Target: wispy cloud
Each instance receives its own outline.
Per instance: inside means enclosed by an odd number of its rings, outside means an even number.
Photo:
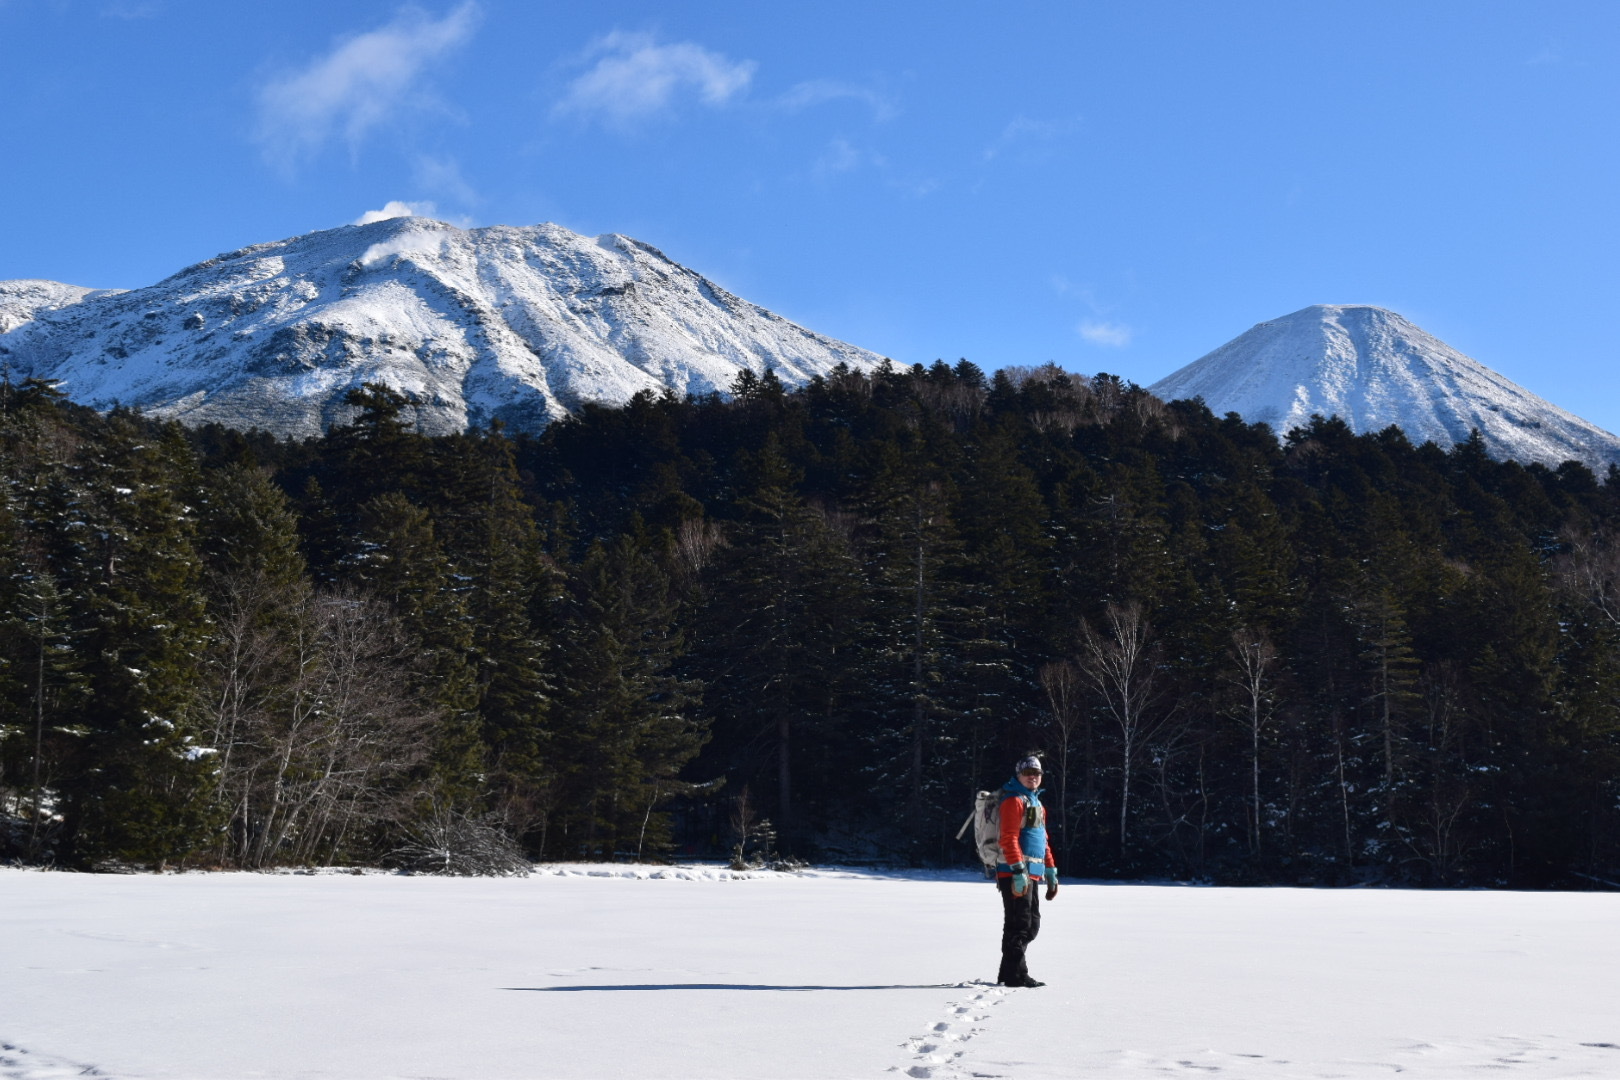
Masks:
[[[898,115],[899,109],[890,98],[873,89],[835,80],[812,80],[797,84],[779,98],[777,104],[783,108],[795,111],[841,100],[853,100],[864,104],[870,108],[876,121],[887,121]]]
[[[1128,325],[1112,322],[1085,320],[1078,325],[1077,331],[1083,339],[1093,344],[1106,347],[1121,348],[1129,345],[1132,339],[1132,330]]]
[[[891,186],[901,191],[912,198],[925,198],[942,189],[945,183],[934,177],[921,177],[912,179],[891,181]]]
[[[828,182],[852,173],[861,172],[888,188],[911,198],[926,198],[943,186],[936,177],[908,175],[882,154],[843,137],[834,137],[811,164],[811,176],[817,181]]]
[[[997,137],[988,144],[981,153],[982,161],[991,161],[1016,149],[1027,151],[1032,147],[1046,148],[1073,133],[1080,126],[1077,119],[1054,121],[1035,119],[1020,115],[1007,123]]]
[[[1134,340],[1134,329],[1127,323],[1109,317],[1122,306],[1117,300],[1103,300],[1091,284],[1075,281],[1058,272],[1049,278],[1050,286],[1057,295],[1074,301],[1091,313],[1076,325],[1075,330],[1078,336],[1092,345],[1108,348],[1126,348]],[[1123,275],[1125,292],[1135,290],[1135,275],[1133,271],[1125,271]]]
[[[852,171],[861,165],[866,156],[849,141],[842,138],[834,138],[813,166],[815,175],[823,178]]]
[[[719,107],[746,92],[758,64],[749,60],[736,61],[691,42],[662,44],[648,34],[614,32],[596,40],[581,57],[592,66],[572,82],[554,110],[557,114],[599,119],[624,127],[668,111],[683,99],[695,99],[706,106]]]
[[[291,170],[337,134],[347,139],[353,149],[371,129],[429,101],[420,84],[432,64],[472,37],[481,12],[474,0],[465,0],[437,21],[415,8],[406,8],[391,23],[348,39],[303,68],[278,77],[262,88],[259,97],[259,140],[269,161]]]

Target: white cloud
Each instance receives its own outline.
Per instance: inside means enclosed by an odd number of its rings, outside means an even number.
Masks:
[[[418,86],[429,65],[470,38],[479,18],[479,6],[472,0],[465,0],[438,21],[408,7],[390,24],[351,38],[303,68],[270,81],[259,93],[259,140],[270,160],[290,169],[338,133],[355,145],[369,130],[420,103]]]
[[[798,110],[840,100],[854,100],[864,103],[871,109],[876,120],[885,121],[898,115],[898,109],[889,98],[871,89],[833,80],[813,80],[797,84],[778,100],[779,106],[791,110]]]
[[[746,90],[758,65],[752,61],[735,61],[690,42],[659,44],[650,35],[614,32],[596,41],[586,50],[585,58],[599,57],[592,67],[573,81],[555,109],[557,113],[601,118],[622,125],[660,113],[671,107],[681,95],[693,95],[705,105],[720,106]]]
[[[1132,330],[1128,325],[1118,323],[1087,320],[1080,323],[1077,330],[1081,337],[1092,344],[1116,348],[1128,346],[1132,339]]]
[[[1039,120],[1020,115],[1006,124],[1001,132],[981,153],[982,160],[989,162],[1016,148],[1023,148],[1027,154],[1032,147],[1046,147],[1058,142],[1077,130],[1080,124],[1077,119],[1058,121]]]
[[[354,225],[364,225],[395,218],[416,216],[431,217],[436,214],[436,206],[433,202],[391,200],[378,210],[368,210],[353,222]]]

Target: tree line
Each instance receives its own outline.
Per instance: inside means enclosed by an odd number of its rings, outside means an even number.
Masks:
[[[1252,882],[1593,886],[1620,880],[1620,473],[1492,461],[1477,436],[1449,451],[1319,418],[1286,436],[1188,401],[1167,403],[1118,378],[1042,368],[984,372],[965,362],[836,372],[790,392],[774,376],[743,373],[727,395],[639,394],[622,407],[588,405],[539,434],[416,435],[411,401],[378,385],[351,394],[352,419],[307,442],[88,411],[39,381],[0,388],[0,837],[10,858],[91,866],[373,863],[492,846],[509,857],[610,859],[725,854],[941,864],[971,857],[955,836],[976,789],[996,785],[1025,751],[1047,755],[1049,819],[1065,873]]]

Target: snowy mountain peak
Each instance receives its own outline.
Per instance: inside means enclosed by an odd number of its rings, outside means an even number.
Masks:
[[[1554,466],[1573,458],[1600,470],[1620,459],[1620,438],[1550,403],[1473,360],[1390,310],[1366,305],[1315,305],[1258,325],[1224,345],[1149,387],[1164,399],[1201,397],[1214,413],[1237,412],[1250,422],[1266,422],[1280,434],[1309,423],[1311,415],[1338,416],[1357,432],[1373,432],[1397,424],[1413,442],[1432,441],[1445,448],[1467,439],[1471,430],[1479,429],[1492,456]]]
[[[399,217],[247,247],[193,265],[152,286],[125,292],[97,291],[40,281],[0,282],[0,358],[16,373],[58,379],[72,399],[96,406],[135,405],[155,415],[307,437],[347,415],[343,395],[363,382],[385,383],[415,400],[418,428],[431,433],[458,431],[497,417],[514,426],[535,429],[585,401],[622,402],[641,389],[707,392],[728,387],[741,370],[773,370],[791,387],[844,363],[863,370],[880,362],[878,355],[810,331],[734,295],[640,241],[616,234],[587,238],[555,224],[467,229],[421,217]]]

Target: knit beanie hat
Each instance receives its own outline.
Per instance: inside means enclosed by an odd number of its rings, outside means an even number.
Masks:
[[[1017,763],[1014,770],[1015,775],[1028,771],[1043,772],[1039,758],[1031,754]]]

